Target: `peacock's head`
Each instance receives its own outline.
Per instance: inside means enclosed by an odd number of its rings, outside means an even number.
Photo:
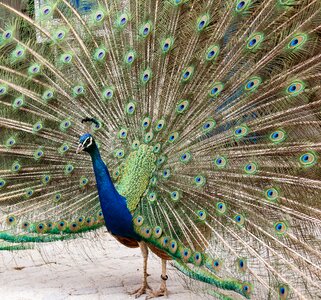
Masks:
[[[90,152],[95,146],[95,142],[92,135],[90,133],[86,133],[82,135],[79,140],[79,144],[77,148],[76,153],[78,153],[82,151]],[[95,119],[91,118],[86,118],[82,120],[82,123],[90,123],[99,124]]]
[[[79,152],[84,151],[89,152],[91,148],[93,148],[95,143],[93,138],[91,134],[87,133],[83,135],[82,135],[79,140],[79,144],[77,148],[76,153],[81,153]]]

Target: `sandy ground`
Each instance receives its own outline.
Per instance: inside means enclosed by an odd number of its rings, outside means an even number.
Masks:
[[[35,250],[11,252],[0,252],[0,300],[58,300],[62,299],[79,300],[111,299],[116,300],[135,299],[127,293],[140,287],[142,272],[142,257],[139,249],[130,249],[120,244],[109,235],[104,233],[98,238],[93,234],[87,239],[82,239],[43,245]],[[198,295],[194,294],[184,287],[184,282],[170,265],[168,274],[169,278],[168,283],[169,295],[168,300],[182,300],[201,299]],[[151,275],[148,280],[153,289],[159,288],[161,266],[158,258],[150,255],[148,271]],[[140,299],[146,299],[143,295]]]

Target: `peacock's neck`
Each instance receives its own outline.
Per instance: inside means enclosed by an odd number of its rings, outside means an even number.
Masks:
[[[120,197],[120,196],[116,190],[112,181],[107,167],[103,161],[100,154],[99,150],[95,144],[94,148],[88,153],[91,155],[93,166],[94,171],[98,190],[99,194],[101,191],[108,190],[108,195],[111,197],[107,197],[104,194],[104,198],[108,198],[109,201],[113,201],[117,199],[113,198],[116,196]]]
[[[134,231],[133,229],[132,216],[127,207],[126,199],[118,193],[112,181],[107,167],[103,161],[100,154],[99,150],[95,144],[92,150],[88,153],[91,155],[96,181],[99,197],[100,202],[106,225],[107,229],[113,234],[118,236],[131,238],[140,239]]]

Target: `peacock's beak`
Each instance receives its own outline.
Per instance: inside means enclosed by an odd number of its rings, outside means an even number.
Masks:
[[[84,148],[83,144],[81,143],[80,143],[77,148],[76,153],[77,154],[81,152]]]

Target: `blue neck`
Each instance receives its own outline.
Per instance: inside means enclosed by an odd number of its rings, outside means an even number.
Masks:
[[[106,225],[107,229],[113,234],[118,236],[132,238],[140,240],[140,239],[134,231],[133,229],[132,216],[127,207],[126,198],[122,197],[117,191],[112,181],[107,167],[102,160],[98,149],[96,145],[95,145],[90,149],[89,153],[92,159],[93,167],[96,179],[97,186],[100,202]]]

